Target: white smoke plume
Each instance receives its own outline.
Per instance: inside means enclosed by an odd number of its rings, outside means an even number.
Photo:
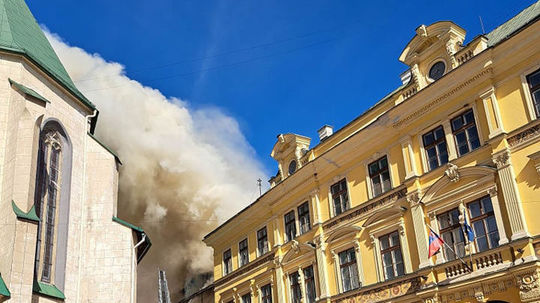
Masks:
[[[155,302],[157,295],[157,267],[166,270],[172,294],[178,294],[184,283],[190,276],[212,271],[212,252],[201,240],[204,235],[252,201],[258,194],[256,179],[266,177],[261,164],[256,160],[256,154],[243,135],[235,119],[225,114],[217,108],[192,109],[188,102],[175,98],[167,98],[159,91],[128,78],[121,63],[108,62],[100,56],[69,45],[56,35],[46,31],[47,36],[77,86],[98,108],[100,112],[96,135],[120,155],[123,165],[120,169],[119,196],[119,216],[146,229],[154,245],[138,268],[138,302]]]

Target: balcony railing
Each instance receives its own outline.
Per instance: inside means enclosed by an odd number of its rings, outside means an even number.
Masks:
[[[473,272],[480,271],[497,266],[503,263],[503,254],[510,252],[508,247],[500,247],[480,253],[475,254],[471,256],[466,256],[461,259],[464,261],[458,260],[454,260],[450,262],[443,264],[444,271],[447,278],[453,278]]]

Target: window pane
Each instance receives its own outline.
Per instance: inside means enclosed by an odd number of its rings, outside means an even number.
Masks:
[[[467,129],[467,133],[469,137],[471,148],[473,150],[478,148],[479,146],[480,148],[480,142],[479,140],[477,131],[476,126],[473,126]]]
[[[424,135],[423,138],[424,142],[424,146],[428,146],[433,144],[434,140],[434,137],[432,132],[429,133]]]
[[[528,82],[530,87],[534,87],[540,85],[540,70],[537,70],[537,71],[527,77]]]
[[[383,256],[383,262],[384,266],[392,266],[393,262],[392,264],[392,256],[390,252],[386,253],[385,253],[381,256]]]
[[[387,279],[390,279],[394,277],[394,270],[392,265],[388,266],[386,266],[385,269],[385,275]]]
[[[490,247],[494,248],[499,246],[499,236],[498,232],[493,232],[489,234],[490,245],[491,245]]]
[[[488,232],[494,232],[498,231],[495,218],[494,216],[490,216],[486,218],[486,221]]]
[[[391,242],[390,240],[391,246],[399,246],[400,242],[399,241],[399,234],[396,232],[395,232],[390,235]]]
[[[470,210],[471,218],[473,218],[477,217],[481,215],[480,205],[479,202],[473,202],[468,205]]]
[[[461,116],[458,117],[452,120],[451,125],[452,123],[452,130],[455,131],[459,129],[463,126],[463,121]]]
[[[435,139],[438,140],[444,138],[444,131],[442,127],[440,127],[435,130]]]
[[[475,119],[474,121],[474,115],[472,111],[473,110],[466,112],[464,115],[465,120],[465,124],[467,124],[474,123]]]
[[[383,192],[389,191],[391,187],[390,182],[390,178],[389,171],[385,171],[387,172],[382,173],[381,178],[382,176],[383,184],[383,189],[382,187]]]
[[[396,265],[397,276],[401,276],[404,275],[405,271],[404,270],[404,264],[402,263],[400,263]]]
[[[382,158],[379,162],[381,170],[382,169],[386,168],[388,166],[387,159],[385,156],[384,158]]]
[[[458,146],[458,150],[460,155],[466,154],[469,150],[467,142],[467,139],[464,131],[461,132],[457,133],[456,134],[456,141]]]
[[[439,154],[439,165],[445,164],[448,162],[448,158],[446,142],[445,141],[440,143],[439,143],[437,147]]]
[[[373,192],[374,196],[376,196],[382,193],[381,182],[379,176],[375,176],[377,177],[372,178],[373,188],[374,194]]]
[[[478,252],[481,252],[489,249],[487,241],[487,239],[485,236],[481,236],[476,238],[476,241]]]
[[[369,174],[371,175],[376,174],[379,169],[378,170],[378,165],[376,162],[369,165]]]
[[[388,248],[389,247],[390,247],[389,243],[389,239],[388,236],[383,236],[385,237],[381,237],[380,240],[381,249],[384,250]]]
[[[401,250],[399,249],[395,249],[397,250],[392,251],[395,262],[396,263],[401,263],[403,262],[402,257]]]
[[[491,199],[488,197],[481,199],[482,203],[482,205],[484,212],[485,213],[491,212],[493,211],[492,202],[491,204]]]

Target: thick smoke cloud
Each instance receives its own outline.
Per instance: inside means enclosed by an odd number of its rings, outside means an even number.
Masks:
[[[138,302],[155,302],[157,295],[157,268],[166,269],[172,294],[178,294],[185,280],[194,275],[211,271],[213,261],[211,249],[207,248],[201,240],[204,235],[252,201],[258,193],[255,180],[265,177],[261,164],[256,160],[254,151],[243,136],[236,121],[216,108],[192,109],[187,102],[174,98],[167,98],[159,91],[126,77],[122,64],[106,61],[98,55],[88,53],[82,49],[68,45],[56,35],[48,33],[48,37],[69,73],[79,88],[98,108],[100,112],[96,135],[119,154],[123,164],[120,169],[119,216],[145,228],[152,240],[154,246],[138,267]]]

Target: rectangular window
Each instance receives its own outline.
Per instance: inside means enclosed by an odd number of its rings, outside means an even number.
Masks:
[[[229,249],[223,253],[223,268],[224,275],[226,275],[232,272],[232,265],[231,250]]]
[[[470,218],[470,224],[473,229],[475,237],[475,243],[477,252],[480,252],[497,247],[499,240],[499,234],[494,214],[491,200],[489,196],[487,196],[472,202],[467,205],[468,207]]]
[[[536,115],[537,118],[540,118],[540,69],[538,69],[538,70],[527,76],[527,80],[529,87],[534,108]]]
[[[404,266],[400,244],[399,233],[396,231],[389,234],[380,237],[379,240],[382,260],[383,264],[384,274],[386,279],[390,279],[404,275]]]
[[[289,213],[285,214],[284,218],[285,222],[285,226],[286,240],[287,242],[293,240],[296,236],[296,229],[295,214],[293,209]]]
[[[251,303],[251,294],[249,293],[244,295],[241,298],[242,303]]]
[[[346,179],[342,179],[342,180],[336,183],[331,186],[331,192],[333,203],[334,208],[334,212],[336,216],[346,211],[349,207],[348,199],[347,184]]]
[[[268,284],[261,287],[261,303],[272,303],[272,289],[271,284]]]
[[[313,266],[310,266],[303,269],[304,279],[305,285],[306,303],[315,303],[316,299],[316,293],[315,280],[314,275]]]
[[[451,120],[451,125],[452,129],[456,142],[459,156],[464,155],[480,147],[480,142],[474,116],[472,109],[456,117]]]
[[[241,266],[246,265],[249,261],[248,242],[247,238],[239,242],[239,265]]]
[[[438,126],[438,127],[434,129],[423,135],[423,143],[426,154],[429,170],[432,170],[448,162],[448,157],[446,141],[444,131],[442,126]]]
[[[308,204],[307,200],[306,202],[299,206],[298,209],[298,216],[299,224],[300,234],[303,234],[307,232],[311,229],[310,222],[309,202]]]
[[[375,197],[391,189],[390,175],[388,165],[387,157],[385,156],[373,162],[368,165],[369,174],[371,181],[373,196]]]
[[[290,288],[291,298],[291,302],[294,303],[300,303],[302,295],[301,290],[301,286],[299,280],[299,276],[298,272],[294,272],[289,275]]]
[[[268,252],[268,246],[267,229],[268,228],[264,227],[263,228],[257,231],[257,244],[259,256],[261,256]]]
[[[358,272],[356,261],[355,250],[352,248],[339,253],[340,266],[340,270],[342,281],[342,287],[344,292],[360,287],[359,283]]]
[[[455,252],[461,257],[465,256],[464,241],[464,236],[462,228],[459,222],[459,210],[455,208],[438,216],[439,225],[440,229],[440,235],[446,243],[443,247],[444,255],[447,261],[453,260],[457,258],[454,252]],[[449,245],[452,249],[448,248]]]

